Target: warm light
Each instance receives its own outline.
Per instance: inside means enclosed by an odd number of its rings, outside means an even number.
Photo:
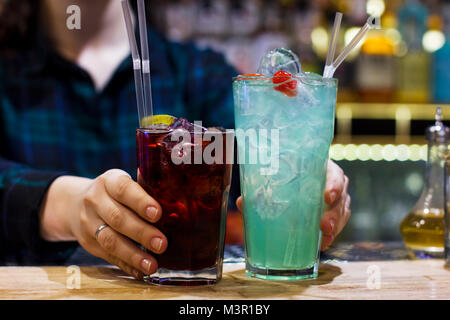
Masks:
[[[439,50],[444,44],[446,40],[445,41],[445,36],[441,31],[435,30],[429,30],[423,35],[422,42],[423,48],[430,53]]]
[[[397,18],[394,14],[390,12],[386,12],[381,19],[381,25],[383,28],[384,29],[388,29],[395,28],[397,25]]]
[[[330,149],[330,158],[331,158],[337,161],[342,160],[343,160],[345,156],[344,153],[344,146],[340,144],[334,144],[336,145],[332,145]]]
[[[383,160],[382,152],[383,148],[381,145],[377,144],[373,146],[372,147],[370,151],[371,159],[375,161],[378,161]]]
[[[407,45],[405,41],[401,40],[395,48],[395,50],[394,54],[398,57],[402,57],[406,55],[408,51],[408,49]]]
[[[356,149],[357,149],[356,145],[352,144],[351,144],[344,146],[345,158],[345,159],[350,161],[357,160],[358,158],[356,154]]]
[[[402,161],[406,161],[410,158],[410,154],[411,154],[410,150],[407,145],[401,145],[397,146],[397,160]]]
[[[418,145],[411,145],[410,148],[410,159],[413,161],[417,161],[421,159],[420,148],[420,146]]]
[[[390,144],[386,145],[381,145],[377,144],[373,145],[362,144],[360,145],[350,144],[346,145],[340,144],[333,144],[330,149],[330,158],[336,161],[346,160],[351,161],[357,160],[362,161],[366,161],[370,160],[375,161],[395,161],[393,160],[402,161],[415,161],[426,160],[427,154],[427,146],[414,144],[412,145],[394,145]]]
[[[356,154],[358,159],[362,161],[365,161],[370,160],[370,146],[366,144],[361,144],[363,145],[358,146],[356,150]]]
[[[384,146],[382,151],[383,159],[387,161],[391,161],[396,160],[397,156],[397,148],[393,145],[389,145],[391,144]]]
[[[443,28],[444,24],[443,20],[442,19],[438,14],[431,14],[428,18],[427,24],[429,29],[432,30],[440,30]]]
[[[352,119],[352,112],[351,108],[343,106],[339,108],[338,109],[336,112],[336,116],[340,119]]]
[[[426,160],[427,158],[427,145],[422,145],[420,148],[420,157],[422,160]]]
[[[381,17],[385,10],[385,4],[383,0],[368,0],[366,4],[366,10],[367,14],[377,17]]]
[[[363,44],[361,49],[364,53],[368,54],[383,55],[392,55],[394,52],[394,46],[391,40],[384,35],[384,32],[375,30],[372,30],[370,34],[367,37]]]
[[[317,27],[312,30],[311,35],[311,40],[313,48],[316,53],[320,55],[324,55],[327,53],[329,40],[327,31],[322,27]]]
[[[422,175],[419,174],[415,172],[409,174],[405,180],[405,187],[413,194],[417,194],[422,190],[424,181],[423,180]]]
[[[393,45],[398,45],[402,39],[401,34],[397,29],[393,28],[388,28],[390,29],[386,29],[385,35],[391,41]]]

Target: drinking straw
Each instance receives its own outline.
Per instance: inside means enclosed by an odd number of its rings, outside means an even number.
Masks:
[[[326,78],[331,78],[333,75],[335,71],[345,59],[351,51],[353,49],[354,49],[361,39],[365,36],[369,29],[370,29],[375,26],[375,17],[371,16],[350,42],[332,64],[329,69],[327,73],[323,75]]]
[[[334,24],[332,30],[329,45],[324,72],[324,78],[331,70],[331,66],[333,62],[335,55],[335,51],[336,47],[337,39],[343,14],[339,12],[337,12],[335,16]]]
[[[290,267],[296,264],[293,260],[297,244],[297,238],[300,231],[297,227],[299,224],[298,219],[292,224],[296,227],[287,232],[289,233],[289,234],[286,246],[283,260],[283,264],[286,268],[288,266]]]
[[[147,28],[145,9],[145,5],[144,0],[137,0],[138,7],[139,29],[141,46],[142,64],[143,87],[144,89],[144,101],[145,115],[148,116],[148,115],[153,116],[152,96],[151,89],[150,67]],[[152,125],[153,123],[153,117],[151,117]]]
[[[129,39],[129,43],[133,62],[134,77],[136,90],[136,95],[138,111],[139,122],[139,126],[141,126],[141,122],[146,115],[144,108],[144,100],[142,84],[141,64],[141,60],[139,54],[135,36],[134,35],[134,29],[130,13],[131,11],[128,0],[122,0],[121,2],[127,33]]]

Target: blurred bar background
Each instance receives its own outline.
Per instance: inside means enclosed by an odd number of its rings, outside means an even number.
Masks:
[[[370,31],[360,45],[338,69],[335,75],[339,80],[339,88],[334,141],[329,154],[344,170],[350,180],[350,193],[352,197],[352,217],[337,241],[400,240],[399,224],[417,200],[424,185],[426,152],[425,128],[433,123],[436,106],[442,106],[444,117],[450,116],[450,0],[317,0],[313,1],[291,0],[266,1],[262,0],[173,0],[169,1],[154,1],[154,15],[168,37],[177,41],[195,41],[199,46],[222,52],[228,61],[242,74],[255,72],[261,58],[267,50],[278,47],[290,48],[299,55],[303,71],[322,73],[335,12],[344,13],[337,45],[336,54],[348,43],[371,14],[377,17],[380,28]]]

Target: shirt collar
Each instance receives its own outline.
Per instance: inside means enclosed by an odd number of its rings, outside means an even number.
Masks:
[[[15,59],[20,71],[26,74],[37,74],[44,71],[51,65],[57,63],[59,68],[63,66],[72,67],[77,67],[73,63],[67,60],[54,50],[50,40],[46,35],[42,28],[38,28],[35,41],[30,50],[19,53]],[[163,35],[153,30],[149,30],[148,34],[150,55],[151,73],[161,71],[168,62],[167,47],[167,42]],[[130,70],[132,69],[132,59],[130,54],[120,65],[117,71],[120,72]]]

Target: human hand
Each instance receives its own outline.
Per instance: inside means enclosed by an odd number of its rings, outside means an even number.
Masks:
[[[157,262],[155,258],[135,245],[131,240],[135,241],[154,253],[163,253],[167,246],[167,239],[160,231],[150,224],[158,221],[162,213],[160,205],[141,188],[125,171],[114,169],[106,172],[95,179],[88,179],[76,177],[64,176],[56,179],[50,187],[41,210],[41,236],[45,239],[51,241],[77,240],[88,252],[109,262],[116,265],[128,274],[138,279],[142,279],[143,275],[153,274],[157,269]],[[104,224],[109,226],[100,231],[96,240],[95,235],[98,227]]]
[[[351,200],[348,191],[349,180],[341,168],[332,161],[330,159],[328,162],[326,184],[324,195],[324,199],[326,204],[326,208],[323,214],[320,225],[322,233],[321,251],[327,249],[332,243],[336,237],[343,229],[349,218],[351,213],[350,206]],[[242,198],[240,195],[236,202],[238,208],[242,213]]]
[[[330,160],[328,162],[326,184],[324,195],[324,199],[326,204],[326,207],[322,217],[320,226],[322,233],[321,251],[326,250],[332,243],[336,237],[342,230],[346,224],[351,214],[351,210],[350,206],[351,200],[348,190],[349,179],[344,173],[342,169],[336,164]]]

